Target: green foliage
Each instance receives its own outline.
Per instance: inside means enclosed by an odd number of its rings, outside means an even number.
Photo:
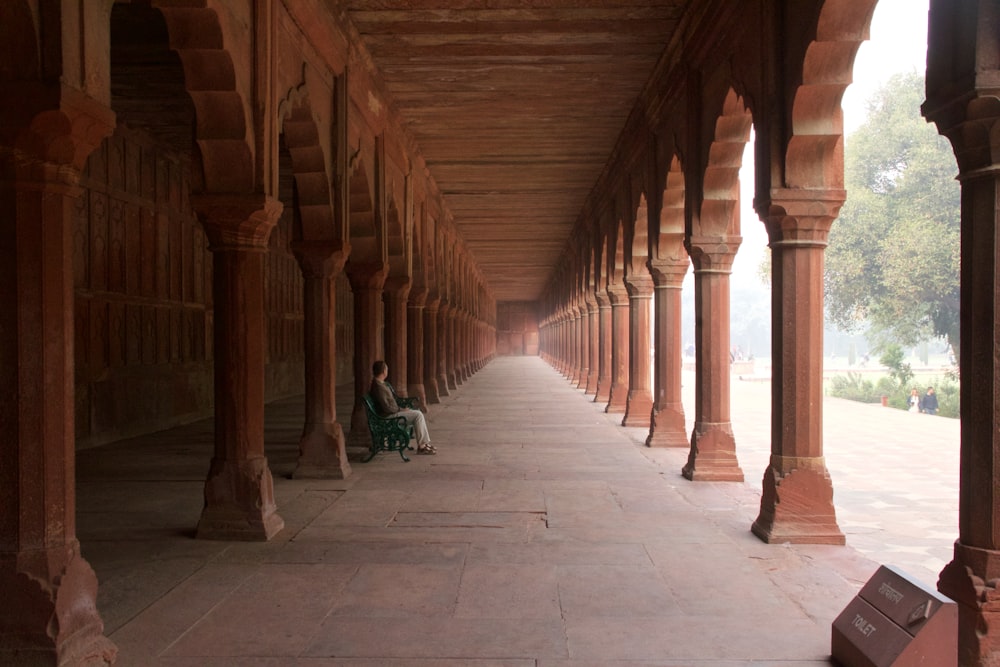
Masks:
[[[905,355],[903,349],[897,344],[890,344],[880,358],[880,363],[888,368],[890,372],[890,377],[895,383],[894,389],[905,389],[910,385],[914,375],[910,365],[904,362]]]
[[[872,337],[877,342],[897,341],[908,346],[935,336],[944,336],[958,351],[959,315],[959,187],[954,177],[958,169],[949,143],[921,118],[919,109],[923,96],[923,76],[913,73],[893,76],[868,102],[868,120],[846,141],[845,174],[848,199],[832,227],[826,257],[825,293],[828,319],[843,331],[857,331],[870,324]]]
[[[829,395],[836,397],[870,403],[879,402],[882,394],[877,390],[873,381],[864,379],[859,373],[850,372],[845,376],[835,376],[830,379]]]

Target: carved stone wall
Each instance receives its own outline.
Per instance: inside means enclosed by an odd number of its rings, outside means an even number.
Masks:
[[[499,302],[497,306],[497,354],[503,356],[538,355],[539,333],[537,310],[537,304],[533,302]]]
[[[77,447],[85,448],[211,416],[213,408],[212,257],[202,228],[189,204],[189,174],[186,160],[145,133],[121,127],[91,155],[81,181],[83,192],[77,202],[73,230],[75,306],[76,426]],[[289,207],[272,233],[266,266],[267,354],[265,373],[266,401],[303,392],[303,317],[301,272],[289,249],[292,221]],[[338,295],[338,311],[351,301]],[[350,353],[337,351],[346,360],[349,374]]]

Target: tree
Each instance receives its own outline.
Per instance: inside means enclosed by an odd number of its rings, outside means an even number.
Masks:
[[[949,143],[920,117],[919,107],[923,97],[923,76],[916,73],[894,75],[869,100],[867,121],[846,140],[845,175],[848,198],[832,228],[826,255],[825,293],[828,319],[839,329],[851,332],[870,325],[869,335],[883,347],[891,340],[910,346],[934,336],[945,337],[958,354],[959,338],[959,187],[954,177],[958,170]]]

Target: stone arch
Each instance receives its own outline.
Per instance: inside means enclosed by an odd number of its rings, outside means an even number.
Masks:
[[[829,0],[824,2],[818,18],[816,36],[807,48],[803,59],[802,82],[795,91],[791,112],[791,133],[785,155],[785,188],[799,188],[843,189],[843,115],[841,104],[843,93],[852,80],[854,58],[860,45],[868,36],[868,31],[877,0]]]
[[[730,89],[725,98],[715,125],[714,139],[710,147],[703,180],[703,195],[700,220],[701,228],[698,233],[705,235],[739,234],[739,175],[744,150],[750,135],[752,116],[734,90]],[[727,229],[715,228],[724,222],[728,225]]]
[[[411,270],[409,259],[410,253],[407,247],[408,243],[404,217],[405,213],[404,206],[400,204],[396,195],[389,198],[386,214],[386,242],[390,276],[402,278],[410,276]]]
[[[312,114],[307,91],[300,87],[292,91],[279,107],[280,132],[283,137],[284,145],[290,156],[297,197],[297,240],[337,240],[337,229],[334,221],[329,182],[325,158],[321,145],[317,126]]]
[[[654,259],[664,260],[671,259],[674,248],[671,241],[683,237],[685,228],[685,183],[683,166],[679,158],[675,155],[671,161],[665,178],[660,215],[651,224],[650,233]]]
[[[350,260],[351,264],[366,263],[382,263],[381,235],[376,218],[371,180],[372,176],[363,158],[359,156],[357,164],[350,174],[349,185],[349,227],[351,250]]]
[[[607,272],[608,285],[617,285],[621,283],[624,275],[625,267],[625,224],[623,219],[617,215],[617,220],[609,231],[609,248]]]
[[[225,32],[215,9],[209,7],[209,0],[158,0],[150,4],[161,12],[167,25],[170,48],[178,54],[183,68],[186,89],[195,108],[195,138],[205,191],[216,193],[252,193],[255,189],[255,160],[251,146],[249,116],[243,96],[237,89],[236,69],[231,55],[225,44]]]
[[[628,257],[628,273],[633,274],[644,270],[649,254],[649,245],[650,227],[648,211],[649,206],[644,192],[639,192],[638,201],[631,223],[632,230],[629,256]]]

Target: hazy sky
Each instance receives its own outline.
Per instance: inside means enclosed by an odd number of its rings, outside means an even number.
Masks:
[[[928,0],[879,0],[872,19],[869,41],[862,44],[856,57],[852,84],[846,89],[843,100],[845,134],[849,136],[864,120],[866,100],[893,74],[914,70],[922,72],[926,69],[926,39]],[[733,281],[757,280],[756,276],[767,242],[767,237],[763,226],[752,207],[753,191],[752,144],[748,142],[748,149],[744,156],[744,168],[741,172],[741,228],[743,242],[734,262]],[[689,271],[688,281],[693,277]]]

